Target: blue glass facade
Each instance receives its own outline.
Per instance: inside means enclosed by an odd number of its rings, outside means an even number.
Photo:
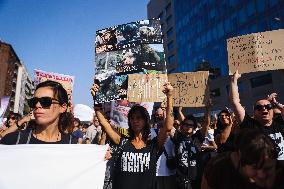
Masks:
[[[222,75],[228,75],[226,39],[232,37],[251,33],[260,32],[284,28],[284,0],[197,0],[174,0],[174,6],[176,30],[176,38],[178,62],[178,67],[175,72],[194,71],[201,62],[205,60],[209,62],[213,68],[220,68]]]

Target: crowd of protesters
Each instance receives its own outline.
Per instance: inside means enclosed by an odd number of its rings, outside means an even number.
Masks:
[[[232,111],[227,108],[222,109],[216,117],[211,115],[212,102],[208,100],[205,107],[203,120],[199,121],[192,115],[184,115],[183,110],[180,106],[174,116],[173,97],[173,88],[170,83],[165,83],[163,92],[166,96],[166,102],[161,104],[154,112],[152,119],[145,107],[135,104],[128,113],[128,136],[122,135],[110,123],[109,117],[105,116],[101,104],[94,104],[94,118],[92,123],[83,123],[71,113],[67,112],[68,96],[61,84],[53,81],[46,81],[37,85],[33,98],[29,100],[29,105],[33,112],[21,118],[20,114],[12,113],[8,116],[5,125],[0,129],[1,144],[93,144],[101,145],[109,144],[111,149],[111,156],[107,157],[108,161],[105,176],[104,188],[109,189],[187,189],[226,189],[230,188],[237,189],[279,189],[284,188],[284,106],[277,101],[277,94],[273,93],[267,97],[257,100],[254,104],[253,116],[248,115],[240,102],[237,83],[241,75],[236,72],[232,77],[231,83],[230,96]],[[91,94],[95,97],[100,87],[95,83],[91,89]]]

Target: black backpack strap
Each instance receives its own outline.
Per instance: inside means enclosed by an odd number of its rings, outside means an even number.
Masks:
[[[24,131],[18,131],[18,135],[17,139],[16,144],[29,144],[30,142],[31,137],[32,135],[32,131],[34,130],[30,129],[32,130]]]
[[[61,134],[61,142],[59,143],[64,144],[72,144],[72,143],[73,139],[72,141],[73,137],[70,133],[70,135],[68,134]]]

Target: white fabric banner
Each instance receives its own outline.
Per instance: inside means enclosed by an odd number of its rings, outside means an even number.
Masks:
[[[0,175],[0,189],[21,189],[25,188],[32,189],[74,189],[83,188],[102,189],[104,180],[106,166],[106,162],[104,159],[108,146],[88,144],[81,145],[75,144],[59,144],[53,145],[46,144],[42,145],[38,144],[29,144],[25,145],[0,145],[0,153],[1,151],[0,160],[1,164]]]

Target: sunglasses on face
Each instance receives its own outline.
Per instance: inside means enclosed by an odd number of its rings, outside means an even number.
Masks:
[[[42,108],[48,108],[53,104],[59,104],[59,101],[57,99],[49,97],[42,97],[40,98],[34,97],[30,99],[29,98],[28,103],[30,108],[35,108],[37,103],[39,102]],[[54,102],[55,101],[57,102]]]
[[[16,120],[16,119],[13,115],[13,117],[8,118],[12,120]]]
[[[264,109],[262,108],[264,108],[268,110],[274,109],[273,108],[272,104],[267,104],[265,105],[256,105],[255,104],[254,109],[260,111]]]
[[[183,123],[182,125],[185,126],[194,128],[194,124]]]
[[[222,114],[218,116],[221,118],[224,117],[229,117],[231,115],[226,114]]]

